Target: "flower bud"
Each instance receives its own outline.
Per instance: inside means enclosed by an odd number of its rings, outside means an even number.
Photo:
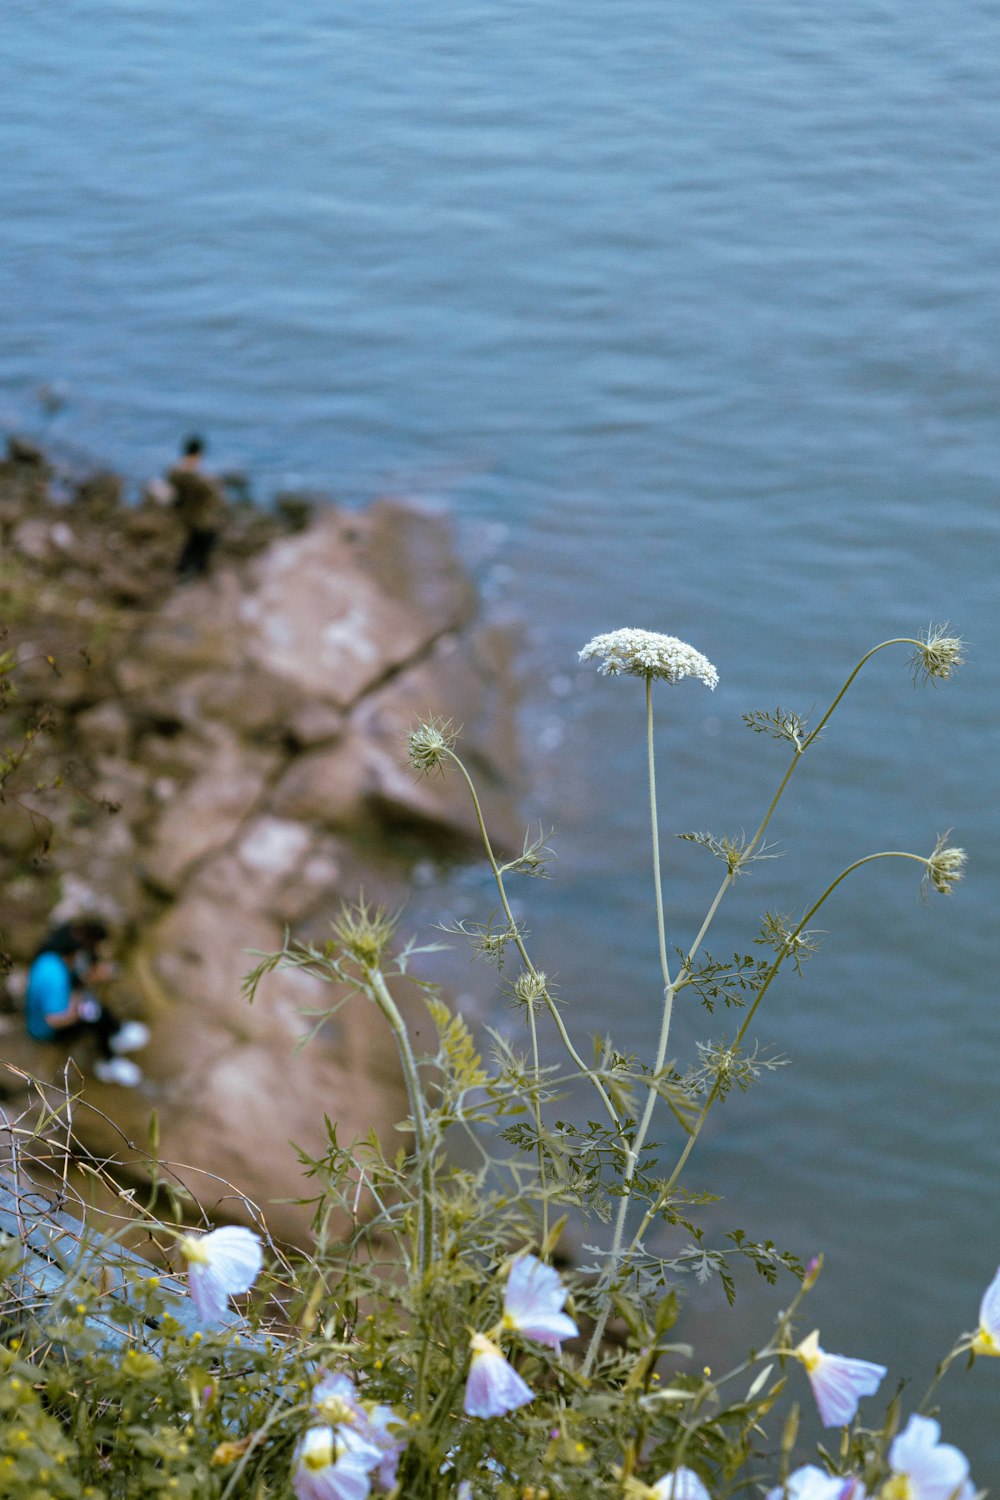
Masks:
[[[444,759],[455,743],[457,734],[450,721],[432,718],[410,730],[407,739],[407,753],[411,764],[419,774],[426,775],[441,767]]]

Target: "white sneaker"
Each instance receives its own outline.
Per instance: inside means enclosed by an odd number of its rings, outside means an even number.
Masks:
[[[133,1061],[123,1057],[115,1057],[111,1059],[98,1059],[93,1065],[93,1074],[99,1081],[124,1087],[136,1087],[142,1080],[142,1071]]]
[[[148,1026],[137,1020],[128,1020],[123,1023],[118,1030],[109,1040],[110,1049],[117,1055],[137,1051],[148,1045],[151,1033]]]

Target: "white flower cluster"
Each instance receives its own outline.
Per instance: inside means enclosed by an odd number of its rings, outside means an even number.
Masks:
[[[707,658],[688,644],[673,636],[639,629],[623,628],[594,637],[579,653],[580,660],[602,658],[600,672],[610,676],[624,674],[658,678],[672,683],[688,676],[696,677],[713,691],[719,682],[718,671]]]

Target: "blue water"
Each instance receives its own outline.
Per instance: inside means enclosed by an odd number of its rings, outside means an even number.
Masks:
[[[752,828],[784,764],[781,749],[746,733],[744,710],[822,706],[869,644],[947,619],[970,640],[969,663],[955,683],[913,691],[900,652],[876,659],[799,773],[774,829],[787,856],[748,875],[719,921],[713,951],[744,950],[763,907],[798,911],[844,863],[875,847],[927,849],[949,825],[971,853],[968,883],[923,908],[908,870],[876,865],[845,885],[823,915],[824,946],[801,982],[785,982],[761,1018],[760,1035],[793,1063],[726,1107],[692,1168],[692,1182],[726,1192],[718,1221],[829,1259],[812,1301],[828,1347],[886,1361],[919,1398],[935,1357],[976,1320],[979,1295],[1000,1260],[997,1058],[998,730],[997,487],[1000,471],[999,6],[763,0],[759,6],[651,1],[333,6],[326,0],[210,7],[183,0],[79,0],[70,8],[6,0],[0,70],[0,422],[118,466],[137,481],[165,467],[188,428],[208,430],[214,463],[247,470],[263,500],[287,484],[317,487],[353,504],[390,487],[448,504],[493,610],[524,622],[525,741],[535,816],[558,827],[558,876],[531,906],[535,946],[586,1031],[612,1025],[624,1044],[649,1052],[658,995],[643,805],[641,688],[576,669],[575,653],[593,633],[632,623],[689,639],[720,667],[718,692],[690,683],[658,695],[664,830]],[[953,1373],[942,1395],[949,1436],[969,1450],[978,1482],[1000,1484],[1000,1369]],[[666,845],[672,941],[689,941],[718,871],[698,849]],[[775,1303],[768,1293],[736,1314],[739,1335],[756,1342]],[[682,1013],[678,1052],[725,1024]],[[44,384],[64,402],[47,416],[35,394]],[[457,911],[476,890],[445,892]]]

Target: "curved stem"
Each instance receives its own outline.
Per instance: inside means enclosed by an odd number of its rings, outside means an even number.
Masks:
[[[536,1092],[532,1094],[532,1111],[535,1123],[542,1223],[541,1228],[541,1243],[547,1245],[549,1230],[549,1207],[547,1191],[547,1175],[542,1133],[541,1104]],[[536,1088],[538,1087],[540,1073],[537,1028],[533,1001],[527,1008],[532,1056],[532,1063]]]
[[[421,1278],[425,1277],[433,1261],[435,1232],[434,1221],[432,1167],[427,1116],[416,1063],[405,1023],[379,969],[369,969],[367,973],[375,1000],[394,1033],[404,1076],[414,1131],[421,1183],[418,1225],[418,1264]]]
[[[750,843],[745,849],[741,867],[757,847],[764,836],[774,813],[803,754],[816,740],[865,664],[877,653],[889,646],[903,644],[919,647],[922,643],[912,638],[892,638],[878,644],[865,654],[856,665],[816,726],[800,744],[796,744],[791,761]],[[675,993],[682,987],[721,903],[738,872],[730,871],[722,882],[697,935],[687,952],[687,956],[675,984]]]
[[[251,1459],[264,1444],[271,1428],[286,1417],[294,1414],[305,1407],[283,1405],[284,1397],[280,1395],[259,1428],[251,1434],[250,1439],[222,1493],[221,1500],[226,1500],[235,1493],[235,1489]]]
[[[794,942],[836,888],[852,873],[868,863],[887,858],[899,858],[915,861],[928,868],[928,859],[905,851],[880,851],[857,860],[847,867],[832,881],[799,922],[772,967],[756,996],[733,1042],[734,1049],[741,1045],[757,1010],[786,958],[792,953]],[[719,1096],[720,1085],[717,1079],[703,1106],[674,1168],[654,1202],[647,1211],[630,1245],[628,1253],[633,1253],[672,1192],[694,1147],[710,1111]]]
[[[526,969],[534,978],[538,975],[518,930],[507,897],[501,869],[495,857],[483,817],[475,787],[462,761],[451,749],[446,754],[455,762],[465,781],[471,797],[480,833],[497,888],[504,913],[513,935],[513,940]],[[601,1081],[582,1059],[573,1044],[558,1008],[545,988],[544,999],[564,1047],[577,1068],[594,1086],[613,1125],[620,1130],[620,1123],[616,1110]]]
[[[927,1408],[936,1389],[952,1364],[960,1355],[969,1353],[973,1346],[973,1336],[962,1338],[937,1367],[934,1376],[927,1390],[917,1407],[917,1412],[924,1412]]]
[[[807,748],[819,735],[858,675],[867,662],[876,654],[887,647],[899,644],[903,644],[921,648],[924,643],[912,638],[890,638],[872,648],[863,656],[849,675],[842,687],[817,725],[803,741],[802,749]]]
[[[665,1062],[674,997],[686,983],[694,962],[721,904],[739,869],[727,871],[692,944],[687,950],[676,978],[671,980],[666,945],[656,801],[652,703],[652,675],[646,675],[647,756],[660,964],[664,982],[664,1003],[656,1061],[641,1122],[626,1158],[624,1192],[619,1204],[610,1256],[612,1264],[620,1258],[632,1178],[638,1157],[645,1142],[656,1101],[655,1079],[659,1076]],[[780,801],[806,749],[815,742],[865,664],[880,651],[896,643],[919,647],[921,643],[911,638],[893,638],[877,644],[858,661],[814,729],[796,746],[789,764],[741,861],[741,866],[761,842]],[[627,1253],[631,1255],[676,1183],[719,1091],[716,1083],[697,1120],[668,1182],[643,1220]],[[582,1369],[586,1375],[592,1366],[610,1312],[607,1306],[597,1320]],[[796,938],[821,904],[846,875],[870,859],[890,856],[882,854],[867,857],[843,872],[801,921],[792,937]],[[785,955],[781,955],[761,988],[737,1036],[735,1046],[740,1044],[755,1012]]]

